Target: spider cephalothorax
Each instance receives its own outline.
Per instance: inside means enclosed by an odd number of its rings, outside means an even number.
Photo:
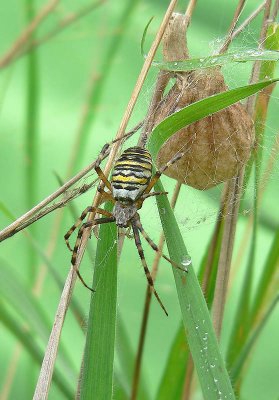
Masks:
[[[119,201],[118,200],[115,204],[112,214],[114,215],[116,225],[121,228],[127,228],[131,219],[137,212],[137,207],[134,203],[126,204]]]
[[[182,154],[178,154],[151,177],[152,173],[152,159],[150,153],[145,149],[141,147],[132,147],[125,150],[115,163],[110,182],[107,178],[99,166],[104,154],[107,150],[107,145],[105,145],[96,162],[95,170],[108,191],[105,191],[100,184],[98,191],[102,193],[105,199],[115,204],[112,213],[100,208],[92,207],[87,207],[83,212],[78,220],[65,235],[66,244],[73,253],[71,262],[75,269],[77,255],[79,250],[84,229],[90,228],[91,229],[96,225],[114,222],[118,227],[123,228],[132,227],[135,242],[146,276],[149,285],[162,308],[167,313],[154,287],[153,281],[146,262],[141,244],[140,233],[153,249],[158,252],[158,248],[145,231],[141,223],[139,214],[137,212],[141,207],[145,199],[151,196],[163,194],[159,192],[154,192],[150,193],[158,179],[165,170],[182,156]],[[81,223],[90,212],[96,213],[105,217],[96,219],[83,223],[80,228],[73,251],[69,244],[69,238],[74,231]],[[77,274],[83,283],[88,289],[93,290],[85,283],[78,270],[76,269]],[[166,256],[162,254],[163,257],[173,265],[178,266]]]

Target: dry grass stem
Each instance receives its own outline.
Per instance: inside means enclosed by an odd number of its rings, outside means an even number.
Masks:
[[[256,18],[265,7],[265,5],[266,1],[262,1],[264,2],[254,11],[251,14],[239,27],[240,28],[235,29],[232,35],[231,39],[233,40],[250,24],[252,20]]]
[[[182,400],[190,400],[191,398],[191,392],[192,382],[194,370],[194,365],[193,360],[191,354],[189,354],[189,358],[188,359],[186,372],[185,376],[183,392],[182,396]]]
[[[227,184],[228,195],[227,199],[228,199],[226,206],[225,212],[227,216],[224,222],[224,229],[219,260],[213,304],[213,323],[217,337],[220,337],[224,312],[225,303],[228,285],[231,262],[237,222],[240,199],[242,192],[242,186],[244,174],[243,168],[238,177],[231,179]]]
[[[227,50],[233,39],[233,36],[232,36],[235,29],[237,23],[240,17],[242,11],[245,4],[246,0],[239,0],[236,10],[230,25],[227,37],[225,41],[220,49],[218,53],[221,54],[227,51]]]
[[[53,326],[45,353],[36,387],[34,395],[32,400],[45,400],[48,398],[48,394],[51,382],[56,358],[61,334],[64,321],[66,313],[68,308],[69,302],[74,286],[76,279],[76,275],[72,267],[66,279],[65,285],[59,302],[56,314],[54,320]]]
[[[6,67],[13,59],[22,48],[29,40],[34,32],[38,27],[43,20],[51,13],[58,4],[60,0],[51,0],[46,4],[25,29],[11,47],[4,55],[0,60],[0,69]]]
[[[270,14],[271,8],[272,0],[266,0],[262,25],[259,40],[259,46],[261,47],[265,40],[267,32]],[[257,81],[259,77],[259,73],[261,64],[261,61],[256,61],[253,65],[250,81],[249,83],[253,83]],[[255,96],[252,96],[248,98],[246,105],[247,112],[252,116],[254,110]]]

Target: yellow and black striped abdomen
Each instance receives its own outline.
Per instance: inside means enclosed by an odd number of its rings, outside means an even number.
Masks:
[[[114,199],[121,201],[134,201],[139,198],[147,186],[150,180],[152,172],[152,161],[150,153],[146,150],[140,147],[131,147],[124,151],[115,164],[112,174],[112,180],[111,182],[113,191],[112,192]]]

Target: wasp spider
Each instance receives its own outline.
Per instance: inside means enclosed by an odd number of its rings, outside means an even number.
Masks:
[[[95,169],[100,179],[108,190],[107,192],[99,185],[98,190],[104,195],[106,199],[114,203],[114,207],[112,213],[102,209],[89,206],[82,213],[80,217],[77,221],[64,236],[67,246],[73,253],[71,262],[83,284],[89,289],[93,291],[84,281],[79,272],[75,267],[82,236],[85,229],[89,228],[93,229],[94,226],[105,223],[110,223],[114,222],[119,228],[132,228],[135,242],[148,283],[163,310],[167,315],[167,312],[157,292],[154,287],[153,281],[145,259],[141,243],[140,233],[156,253],[159,251],[157,246],[151,239],[145,231],[141,223],[138,211],[142,206],[143,203],[148,197],[167,193],[155,192],[150,192],[163,172],[171,165],[181,158],[183,154],[178,154],[152,176],[152,159],[150,153],[145,149],[141,147],[131,147],[124,151],[117,160],[113,168],[111,182],[107,179],[100,167],[100,163],[110,144],[105,145],[96,162]],[[69,238],[72,234],[81,224],[73,251],[69,243]],[[95,212],[102,215],[102,218],[95,218],[95,220],[86,222],[81,225],[86,216],[91,212]],[[181,268],[174,263],[166,256],[162,255],[166,260],[176,267]]]

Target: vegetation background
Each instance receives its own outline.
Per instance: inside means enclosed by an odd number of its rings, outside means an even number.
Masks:
[[[18,216],[59,187],[57,175],[63,180],[76,173],[95,159],[104,144],[114,138],[143,61],[140,44],[144,29],[151,16],[155,16],[147,36],[145,47],[150,43],[168,5],[168,1],[121,0],[104,2],[90,13],[37,48],[31,55],[24,55],[0,71],[0,176],[1,198],[0,227],[4,227],[11,222],[11,215]],[[29,320],[13,305],[22,302],[22,294],[12,285],[17,281],[31,293],[48,321],[50,329],[61,292],[40,254],[43,249],[63,282],[70,268],[70,255],[62,238],[75,219],[69,206],[40,220],[29,230],[41,250],[36,252],[28,237],[21,233],[1,243],[0,261],[2,265],[0,281],[1,303],[12,317],[28,330]],[[180,322],[180,315],[174,283],[169,264],[162,262],[156,286],[169,312],[168,319],[153,301],[147,336],[143,365],[144,376],[151,398],[155,397],[171,344]],[[279,358],[278,343],[279,316],[277,307],[264,327],[254,349],[241,391],[241,399],[278,399],[279,388],[278,383]],[[199,266],[214,226],[214,211],[218,210],[217,195],[220,187],[208,194],[183,187],[176,210],[176,215],[194,265]],[[40,368],[17,341],[2,318],[1,333],[0,387],[3,398],[18,399],[31,398]],[[118,294],[118,308],[124,321],[133,350],[136,351],[146,286],[146,282],[133,241],[127,240],[121,257]],[[205,57],[217,49],[230,24],[237,1],[201,1],[197,4],[187,36],[191,57]],[[253,288],[257,285],[276,228],[278,231],[278,163],[277,159],[261,205],[256,258],[257,266],[253,280]],[[4,54],[21,32],[29,20],[46,3],[27,1],[11,0],[0,5],[0,54]],[[225,352],[228,341],[233,318],[242,285],[243,269],[239,268],[239,249],[245,238],[243,234],[248,218],[245,213],[239,218],[231,283],[220,345]],[[84,335],[71,313],[68,313],[62,336],[62,342],[78,375],[84,343]],[[67,2],[61,1],[34,33],[33,39],[43,37],[62,19],[85,6],[89,2],[72,0]],[[278,132],[278,90],[273,92],[266,126],[265,163],[273,153],[274,139]],[[149,74],[129,127],[132,127],[145,116],[158,70],[154,67]],[[161,227],[154,200],[149,200],[142,209],[141,216],[145,228],[156,243]],[[251,63],[237,65],[229,64],[223,69],[229,88],[248,84]],[[233,43],[232,48],[256,49],[261,20],[259,16]],[[82,308],[85,316],[82,324],[86,327],[90,293],[77,281],[75,296]],[[94,189],[74,202],[77,216],[92,200]],[[91,281],[93,260],[85,254],[81,271],[87,282]],[[85,111],[89,106],[90,120],[82,132],[87,138],[79,144],[77,139]],[[257,0],[248,0],[241,17],[242,21],[261,3]],[[34,339],[43,351],[47,339],[38,334]],[[49,398],[63,398],[54,384]],[[152,250],[144,246],[149,266],[153,259]],[[175,185],[169,178],[163,178],[164,183],[170,192]],[[248,255],[248,241],[240,264],[245,265]],[[64,214],[59,228],[55,224],[58,212]],[[96,238],[92,237],[89,248],[96,249]],[[252,206],[252,193],[246,210]],[[77,382],[69,381],[70,386],[75,387]],[[181,10],[186,8],[181,0]]]

